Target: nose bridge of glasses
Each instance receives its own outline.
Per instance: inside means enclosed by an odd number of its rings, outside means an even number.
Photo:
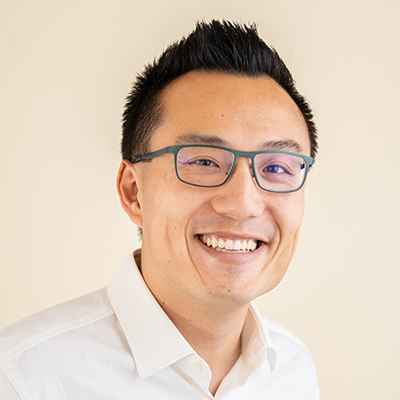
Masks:
[[[236,154],[232,152],[232,153],[234,157],[229,171],[229,175],[233,174],[235,169],[237,170],[239,165],[240,165],[244,164],[245,168],[247,164],[250,171],[251,177],[253,178],[255,177],[254,160],[254,155],[251,154],[247,154],[243,152],[237,153]]]

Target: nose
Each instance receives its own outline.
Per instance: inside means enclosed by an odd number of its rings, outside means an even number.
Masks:
[[[263,191],[257,184],[253,176],[253,172],[248,158],[244,157],[238,157],[235,167],[228,180],[225,184],[215,189],[215,195],[212,197],[211,204],[214,210],[219,214],[228,216],[233,219],[240,220],[261,215],[265,209],[265,199],[267,192]]]

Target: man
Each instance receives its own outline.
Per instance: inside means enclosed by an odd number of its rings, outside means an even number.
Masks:
[[[252,300],[274,288],[285,274],[295,250],[304,208],[304,183],[317,149],[315,128],[309,106],[296,89],[291,75],[277,54],[259,38],[255,27],[213,21],[209,24],[199,23],[192,34],[171,46],[137,78],[125,108],[122,147],[123,160],[118,173],[117,187],[123,208],[133,222],[142,230],[142,249],[129,258],[119,274],[108,288],[52,308],[5,329],[0,342],[0,398],[9,399],[233,399],[319,399],[314,363],[304,345],[286,329],[258,314]]]

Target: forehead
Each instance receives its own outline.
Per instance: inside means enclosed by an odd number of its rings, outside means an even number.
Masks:
[[[251,151],[265,148],[265,143],[291,142],[296,144],[302,153],[309,154],[310,148],[307,127],[303,117],[297,106],[284,89],[268,76],[254,77],[242,76],[216,72],[203,72],[193,71],[182,76],[168,85],[161,94],[160,98],[163,111],[162,123],[152,136],[151,145],[152,151],[171,145],[189,143],[194,140],[198,143],[214,141],[222,145],[240,150],[246,150]]]

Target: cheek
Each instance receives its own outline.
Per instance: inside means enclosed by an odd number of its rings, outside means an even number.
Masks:
[[[304,195],[296,192],[291,195],[283,198],[278,202],[275,202],[274,213],[274,219],[279,232],[275,244],[272,259],[267,265],[264,286],[266,292],[275,287],[281,281],[289,266],[295,252],[299,235],[301,223],[304,211]]]
[[[154,232],[158,234],[160,240],[177,241],[185,238],[185,231],[189,221],[196,213],[201,203],[201,196],[197,195],[195,188],[181,182],[177,178],[174,171],[164,171],[159,175],[157,180],[153,179],[149,179],[144,186],[142,193],[143,215],[143,229],[149,232]]]
[[[297,239],[304,213],[304,208],[305,204],[304,197],[304,191],[296,192],[291,194],[287,194],[278,205],[276,209],[276,221],[279,227],[281,238],[295,238]]]

